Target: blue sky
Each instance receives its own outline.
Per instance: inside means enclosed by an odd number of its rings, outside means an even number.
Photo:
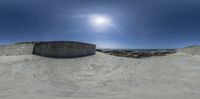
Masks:
[[[200,0],[0,0],[0,43],[3,44],[26,41],[47,40],[60,40],[75,41],[86,42],[96,44],[98,48],[178,48],[187,46],[192,45],[200,45]],[[89,21],[92,15],[106,16],[110,19],[112,24],[104,27],[100,27],[92,26]]]

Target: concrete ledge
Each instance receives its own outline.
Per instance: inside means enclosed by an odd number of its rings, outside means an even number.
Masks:
[[[34,44],[13,44],[9,45],[1,45],[0,48],[0,56],[7,56],[22,55],[28,55],[32,54],[33,50]]]
[[[177,52],[185,53],[195,55],[200,55],[200,46],[188,46],[190,47],[181,48],[183,49],[178,49]]]

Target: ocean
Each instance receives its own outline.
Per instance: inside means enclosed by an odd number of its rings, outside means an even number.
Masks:
[[[146,53],[151,52],[176,52],[176,49],[97,49],[97,51],[104,52],[117,51],[121,51],[124,52],[122,51],[131,52],[148,52]]]

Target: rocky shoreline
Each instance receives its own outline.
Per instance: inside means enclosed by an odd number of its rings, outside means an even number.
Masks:
[[[125,51],[121,50],[111,50],[107,51],[100,49],[99,49],[96,51],[111,55],[122,57],[137,58],[142,58],[156,56],[164,56],[168,54],[171,54],[177,52],[175,50],[165,51],[159,51],[145,52],[141,52],[133,51],[123,50]]]

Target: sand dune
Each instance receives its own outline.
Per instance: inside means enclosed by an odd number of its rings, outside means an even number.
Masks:
[[[196,99],[200,98],[200,56],[181,53],[170,54],[166,56],[145,58],[141,59],[127,58],[112,56],[97,52],[96,55],[85,57],[69,59],[59,59],[49,58],[32,55],[10,56],[0,56],[0,98],[5,99],[134,99],[132,98],[141,99],[178,99],[176,98],[185,99]]]

